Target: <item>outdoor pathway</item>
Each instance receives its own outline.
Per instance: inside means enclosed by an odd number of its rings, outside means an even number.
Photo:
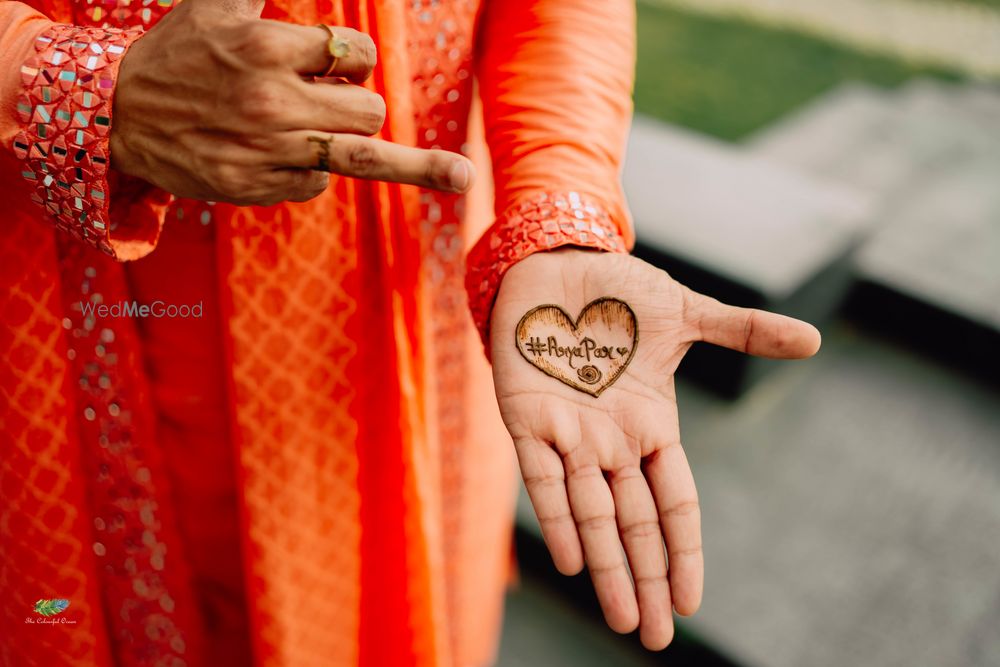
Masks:
[[[801,31],[834,41],[845,43],[862,50],[888,54],[907,60],[946,66],[972,75],[997,78],[1000,74],[1000,12],[985,6],[948,0],[641,0],[647,3],[681,8],[687,11],[718,16],[743,18],[771,26]]]

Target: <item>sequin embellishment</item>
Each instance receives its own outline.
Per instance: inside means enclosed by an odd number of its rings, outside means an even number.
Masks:
[[[32,184],[31,199],[42,208],[57,227],[112,256],[107,172],[109,167],[109,141],[113,89],[120,60],[131,43],[142,34],[140,28],[125,30],[55,25],[40,35],[35,42],[36,53],[23,62],[21,73],[25,91],[17,101],[17,112],[25,127],[13,140],[14,154],[23,162],[21,175]]]
[[[77,0],[74,23],[102,27],[118,27],[125,28],[135,26],[151,27],[176,4],[175,0]]]
[[[564,246],[578,246],[620,253],[627,252],[625,242],[616,225],[601,205],[576,192],[548,192],[524,201],[501,216],[469,252],[467,263],[466,286],[473,318],[482,339],[488,348],[490,314],[503,275],[514,264],[536,252],[550,250]]]

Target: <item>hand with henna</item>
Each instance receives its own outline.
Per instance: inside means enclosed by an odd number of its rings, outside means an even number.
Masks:
[[[323,28],[259,19],[263,3],[238,0],[188,0],[180,4],[131,46],[122,61],[115,96],[111,141],[112,166],[125,174],[142,178],[178,196],[243,205],[269,205],[284,201],[305,201],[325,190],[331,172],[361,178],[407,183],[450,192],[464,192],[472,185],[473,169],[468,159],[450,152],[407,147],[372,138],[382,127],[386,110],[383,98],[361,86],[377,62],[376,48],[370,36],[347,28],[333,27],[340,48],[347,53],[334,61],[327,47],[332,35]]]
[[[556,568],[564,574],[577,574],[586,564],[609,627],[621,633],[639,628],[642,643],[649,649],[662,649],[673,639],[673,613],[692,615],[701,603],[704,573],[698,500],[693,477],[681,445],[673,375],[692,342],[701,341],[768,358],[799,359],[813,356],[820,346],[820,333],[808,323],[764,311],[732,307],[688,289],[662,271],[632,256],[574,249],[537,253],[514,265],[503,278],[491,318],[491,349],[495,386],[503,419],[513,438],[520,468]],[[519,345],[522,317],[548,303],[562,308],[572,319],[547,316],[538,326],[554,334],[552,342],[542,335]],[[572,326],[587,304],[603,298],[613,299],[600,316],[584,316],[575,332]],[[598,392],[586,389],[590,383],[607,382],[598,367],[606,373],[624,363],[624,371]],[[579,345],[589,326],[595,341]],[[613,345],[602,350],[602,338],[614,338]],[[633,320],[637,331],[627,329]]]

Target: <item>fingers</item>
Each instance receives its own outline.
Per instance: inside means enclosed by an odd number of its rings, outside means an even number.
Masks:
[[[285,201],[303,202],[311,199],[322,193],[329,184],[329,173],[298,169],[280,169],[256,172],[251,179],[240,179],[239,186],[216,188],[216,200],[243,206],[269,206]]]
[[[278,193],[280,198],[273,202],[285,201],[302,202],[310,200],[323,192],[329,184],[329,174],[310,170],[289,170],[275,170],[269,173],[264,181]]]
[[[756,356],[783,359],[797,359],[810,357],[818,351],[821,341],[819,331],[807,322],[765,311],[731,306],[687,289],[685,297],[687,303],[686,312],[697,331],[697,339]]]
[[[305,130],[286,132],[279,140],[279,149],[273,152],[280,157],[278,166],[325,170],[352,177],[416,185],[421,187],[456,193],[466,192],[472,185],[474,172],[471,162],[462,156],[447,151],[417,149],[376,139],[348,134],[329,134]]]
[[[305,26],[275,21],[264,21],[273,28],[274,52],[284,52],[284,62],[297,72],[303,74],[343,77],[354,83],[361,83],[369,77],[377,62],[377,50],[372,38],[368,35],[353,29],[339,26],[330,26],[336,39],[343,42],[346,53],[335,61],[328,48],[330,34],[323,28],[316,26]],[[326,74],[332,63],[333,70]]]
[[[188,0],[189,4],[196,5],[200,8],[206,8],[230,14],[255,18],[259,17],[263,10],[265,4],[264,0]]]
[[[607,624],[616,632],[625,633],[633,631],[639,623],[639,611],[627,568],[617,528],[614,500],[601,470],[596,461],[574,461],[571,453],[566,459],[567,489],[570,503],[585,556],[586,563]]]
[[[363,87],[335,79],[322,79],[315,82],[306,82],[294,76],[286,79],[275,78],[249,86],[238,107],[239,118],[234,118],[234,128],[252,137],[270,137],[271,133],[301,130],[316,130],[326,132],[341,132],[368,135],[376,134],[381,129],[386,117],[386,105],[382,96]]]
[[[703,591],[704,567],[701,537],[700,512],[694,479],[682,448],[679,443],[656,450],[644,460],[644,471],[658,509],[659,521],[667,547],[669,570],[669,579],[674,608],[682,615],[693,615],[700,605]]]
[[[582,548],[568,500],[563,464],[557,452],[546,443],[538,440],[520,440],[515,443],[519,463],[523,478],[542,531],[543,537],[558,571],[566,575],[575,575],[581,571],[584,564]]]
[[[301,102],[289,110],[288,122],[285,129],[296,129],[307,128],[335,133],[344,132],[365,135],[372,135],[380,132],[386,116],[386,105],[382,96],[359,86],[333,80],[324,80],[313,83],[296,82],[295,86],[301,95]]]
[[[644,646],[651,650],[661,650],[671,642],[674,634],[671,601],[671,589],[668,583],[667,563],[665,558],[662,535],[655,504],[645,478],[637,465],[629,465],[613,471],[610,476],[610,485],[616,508],[620,535],[626,551],[638,601],[640,620],[640,637]]]

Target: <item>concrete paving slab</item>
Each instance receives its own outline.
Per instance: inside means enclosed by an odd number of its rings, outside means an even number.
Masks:
[[[868,192],[873,197],[872,234],[858,254],[856,273],[860,282],[849,303],[850,313],[867,324],[911,340],[915,344],[985,376],[1000,371],[1000,358],[994,353],[1000,343],[1000,87],[983,84],[962,84],[918,79],[891,94],[853,86],[832,93],[791,119],[779,123],[747,143],[751,153],[784,162]],[[941,346],[938,339],[957,341],[959,345]]]
[[[707,588],[701,612],[681,624],[739,663],[775,667],[914,667],[993,667],[1000,654],[1000,566],[1000,393],[948,368],[857,333],[847,326],[824,330],[824,348],[815,360],[788,365],[759,384],[746,398],[735,402],[720,401],[681,380],[678,389],[683,441],[697,481],[702,504]]]
[[[916,80],[895,93],[857,84],[842,86],[819,98],[801,111],[750,138],[745,145],[750,152],[837,182],[851,185],[871,195],[878,202],[888,202],[923,184],[956,165],[1000,152],[1000,114],[993,113],[994,106],[1000,105],[1000,93],[989,86],[959,85],[927,80]],[[876,215],[872,220],[877,224],[880,218]]]
[[[907,353],[842,332],[829,336],[818,360],[772,377],[727,416],[685,437],[703,502],[708,580],[704,610],[693,622],[702,632],[723,638],[732,653],[776,667],[858,664],[883,667],[992,665],[1000,654],[1000,633],[984,634],[984,627],[1000,627],[1000,570],[997,566],[1000,525],[1000,395]]]
[[[740,148],[638,116],[634,122],[624,173],[625,188],[635,220],[638,243],[636,255],[662,268],[693,289],[735,305],[772,310],[819,323],[827,320],[840,304],[852,277],[849,256],[872,212],[870,199],[850,186],[839,185],[743,152]],[[725,395],[736,396],[776,366],[774,362],[747,357],[721,348],[696,344],[680,371]]]
[[[606,667],[612,665],[619,667],[655,667],[654,657],[636,652],[617,637],[597,625],[567,601],[546,588],[527,581],[512,590],[507,599],[501,648],[497,667]]]
[[[783,299],[845,252],[856,239],[869,211],[867,198],[849,187],[837,185],[742,153],[732,146],[642,117],[636,117],[630,139],[624,173],[625,190],[635,219],[637,236],[644,243],[772,297]]]
[[[861,279],[891,288],[918,300],[996,330],[1000,338],[1000,152],[995,156],[966,160],[897,200],[886,209],[885,225],[868,240],[857,256],[858,272]]]
[[[898,103],[889,92],[866,84],[852,83],[838,87],[787,117],[747,139],[743,144],[749,153],[835,182],[848,184],[879,199],[913,179],[918,166],[907,160],[899,160],[896,137],[890,128],[898,116]]]

